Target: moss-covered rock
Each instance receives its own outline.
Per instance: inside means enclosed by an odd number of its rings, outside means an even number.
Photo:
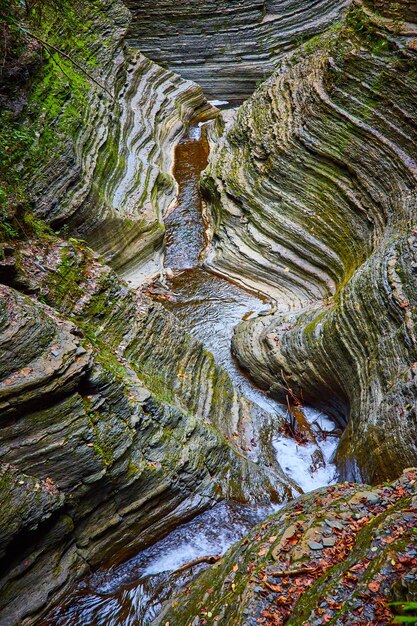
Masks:
[[[248,454],[248,437],[252,436],[257,422],[249,404],[237,394],[229,378],[200,343],[185,334],[175,317],[140,293],[130,290],[85,244],[72,240],[68,242],[51,238],[47,241],[24,241],[13,249],[17,269],[10,282],[21,290],[0,286],[0,409],[0,453],[3,463],[9,463],[30,487],[39,484],[39,505],[34,508],[29,497],[22,503],[23,488],[9,494],[10,480],[4,484],[0,495],[10,503],[6,514],[14,521],[5,528],[4,549],[6,553],[1,580],[0,623],[32,623],[89,568],[115,556],[123,558],[169,531],[176,523],[199,512],[224,496],[240,501],[281,501],[291,497],[293,487],[274,460]],[[45,499],[42,484],[55,496],[50,503]],[[37,576],[43,584],[30,591]]]
[[[125,272],[139,283],[143,273],[156,273],[161,266],[164,228],[163,214],[175,196],[175,182],[171,174],[175,145],[191,118],[209,109],[202,91],[198,86],[164,69],[125,44],[131,16],[123,1],[62,2],[58,13],[54,2],[49,0],[40,6],[27,2],[28,12],[17,8],[11,19],[19,25],[21,64],[35,42],[38,64],[33,64],[19,93],[26,105],[12,108],[17,95],[1,113],[0,138],[1,153],[0,162],[0,234],[8,239],[28,234],[16,205],[35,212],[36,216],[67,236],[73,234],[85,238],[119,270]],[[22,29],[31,33],[24,37]]]
[[[324,624],[374,625],[391,624],[394,616],[388,604],[393,601],[415,601],[417,597],[416,577],[417,571],[417,536],[415,532],[417,519],[417,470],[407,470],[397,481],[374,488],[346,483],[320,490],[298,499],[258,525],[240,542],[231,548],[221,560],[198,576],[189,588],[176,596],[156,623],[175,626],[227,624],[231,626],[260,624],[280,626],[284,624],[320,626]]]
[[[394,22],[374,9],[395,7],[401,13],[409,3],[355,3],[338,24],[289,55],[237,114],[212,153],[203,181],[212,209],[216,256],[213,263],[219,270],[269,294],[276,302],[275,313],[242,323],[237,329],[232,345],[241,364],[257,382],[279,398],[286,398],[289,386],[297,396],[331,413],[346,428],[337,457],[342,476],[371,482],[397,477],[403,468],[417,463],[417,421],[414,414],[416,392],[415,373],[416,351],[414,322],[417,293],[415,288],[417,196],[416,110],[417,94],[416,54],[412,44],[416,24]]]

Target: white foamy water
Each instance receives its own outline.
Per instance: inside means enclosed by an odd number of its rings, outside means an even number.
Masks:
[[[168,571],[174,571],[189,561],[208,555],[223,555],[231,545],[237,541],[255,524],[278,507],[232,507],[226,503],[222,503],[202,514],[187,524],[182,526],[152,548],[152,561],[143,568],[143,575],[153,575]]]
[[[227,105],[230,102],[223,100],[211,100],[207,102],[213,106],[217,106],[215,107]]]
[[[317,446],[313,444],[300,445],[292,438],[277,434],[272,441],[277,454],[277,458],[283,470],[302,488],[305,493],[335,483],[337,479],[336,467],[332,461],[338,442],[338,437],[322,435],[322,431],[333,431],[335,426],[332,420],[326,416],[304,406],[303,410],[306,417],[313,427],[317,440]],[[314,469],[312,465],[312,457],[317,450],[321,451],[325,465]]]
[[[73,624],[92,624],[99,626],[151,626],[162,607],[177,589],[184,588],[204,565],[188,568],[182,572],[176,571],[184,564],[204,556],[222,555],[233,544],[244,536],[255,524],[280,507],[253,507],[224,502],[179,526],[167,536],[117,567],[97,572],[81,585],[62,607],[58,608],[46,623],[52,626],[69,626]],[[200,266],[199,253],[192,249],[195,264],[170,280],[172,299],[163,304],[182,321],[187,331],[202,342],[213,354],[218,364],[227,370],[236,389],[271,417],[271,424],[277,430],[287,408],[256,387],[242,373],[231,355],[230,344],[234,326],[249,315],[255,316],[265,310],[266,303],[259,297],[222,278],[210,273]],[[335,427],[333,421],[313,409],[302,408],[315,433],[317,444],[299,445],[294,439],[275,433],[273,443],[278,461],[284,471],[306,492],[332,484],[338,479],[332,459],[339,439],[326,435],[324,431],[333,431]],[[194,170],[184,194],[183,211],[172,229],[173,241],[184,246],[180,251],[189,252],[197,237],[197,224],[203,229],[199,206],[198,171]],[[190,127],[187,140],[200,141],[204,122]],[[313,457],[321,452],[324,463],[314,469]],[[216,106],[228,105],[226,101],[214,100],[209,103]],[[190,226],[184,229],[187,217]]]
[[[46,623],[52,626],[67,626],[75,624],[94,624],[99,626],[150,626],[164,604],[175,590],[184,587],[204,565],[188,568],[180,574],[174,571],[186,563],[200,557],[224,554],[229,547],[244,536],[255,524],[279,508],[278,506],[252,507],[223,502],[196,517],[189,522],[181,525],[166,537],[119,566],[106,571],[99,571],[92,575],[86,583],[82,583],[70,602],[54,612]]]
[[[202,133],[201,129],[203,125],[201,122],[196,125],[194,125],[189,128],[188,135],[188,139],[193,141],[197,141],[201,139],[201,135]]]

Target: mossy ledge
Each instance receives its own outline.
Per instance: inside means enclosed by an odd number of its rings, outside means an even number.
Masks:
[[[417,519],[417,470],[406,470],[397,481],[374,488],[346,483],[316,491],[295,501],[254,528],[245,538],[230,549],[221,560],[198,576],[187,591],[176,595],[155,624],[165,625],[250,626],[261,624],[279,626],[286,624],[293,626],[349,625],[370,626],[394,623],[390,602],[416,601],[417,545],[415,530]]]
[[[275,72],[240,109],[213,150],[203,181],[213,220],[215,255],[211,262],[215,268],[269,294],[276,301],[275,313],[242,323],[236,330],[232,346],[241,364],[259,384],[278,397],[286,397],[288,385],[301,398],[331,413],[346,428],[336,457],[343,477],[371,482],[397,477],[403,468],[417,464],[416,361],[415,321],[417,298],[415,275],[417,242],[417,87],[416,24],[409,22],[413,15],[408,3],[380,2],[353,3],[345,16],[323,35],[316,37],[284,59]]]
[[[14,248],[15,270],[8,285],[0,286],[0,407],[1,411],[0,450],[3,465],[0,492],[4,521],[1,532],[2,562],[0,624],[33,624],[89,569],[115,557],[120,560],[167,533],[172,528],[225,497],[240,501],[284,501],[292,496],[292,486],[274,460],[248,454],[248,437],[252,437],[257,423],[249,403],[238,396],[229,379],[201,344],[187,335],[173,315],[138,292],[129,289],[85,244],[50,238],[46,241],[24,241]]]

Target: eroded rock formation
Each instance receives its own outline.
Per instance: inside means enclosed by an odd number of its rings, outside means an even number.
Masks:
[[[175,625],[190,624],[197,626],[205,624],[237,626],[261,624],[279,626],[283,624],[321,626],[326,623],[372,625],[393,623],[393,614],[388,601],[401,601],[416,592],[417,550],[414,531],[417,511],[416,470],[406,471],[394,484],[375,489],[346,483],[325,489],[297,500],[253,529],[244,539],[229,550],[223,559],[199,576],[188,591],[173,598],[172,606],[164,613],[158,623]]]
[[[417,93],[415,41],[417,26],[380,16],[369,3],[364,7],[358,3],[323,36],[314,39],[284,60],[275,73],[240,110],[211,156],[211,163],[204,182],[214,215],[216,268],[270,294],[276,301],[277,313],[240,324],[233,341],[237,357],[258,383],[284,398],[290,387],[296,395],[329,411],[343,424],[348,424],[337,455],[342,475],[370,481],[395,477],[403,468],[417,463],[417,422],[414,405],[416,382],[415,305],[417,169],[416,137]],[[384,3],[384,15],[391,16],[390,3]]]
[[[129,41],[150,58],[167,66],[188,79],[196,81],[210,98],[232,100],[246,98],[251,94],[257,83],[265,79],[271,72],[278,58],[304,40],[322,31],[336,19],[347,5],[346,0],[313,0],[307,3],[301,3],[297,0],[244,0],[236,4],[222,0],[194,1],[184,3],[165,0],[156,3],[151,0],[126,0],[127,6],[131,9],[133,17],[129,32]]]
[[[394,477],[417,460],[415,313],[417,141],[416,12],[413,2],[356,2],[344,16],[345,1],[243,3],[227,9],[231,21],[224,22],[225,3],[164,4],[158,28],[151,33],[147,19],[156,20],[152,3],[127,2],[135,18],[120,0],[96,0],[88,3],[64,3],[61,23],[46,1],[46,37],[62,49],[61,56],[43,58],[34,44],[14,111],[0,119],[11,129],[1,146],[16,143],[20,151],[6,163],[14,186],[2,219],[0,269],[0,432],[1,576],[0,625],[34,624],[84,573],[116,555],[119,560],[169,531],[172,527],[226,496],[236,500],[285,501],[294,491],[270,450],[271,429],[263,413],[236,392],[227,374],[163,307],[131,289],[84,243],[64,236],[80,235],[120,273],[137,278],[160,267],[164,213],[176,194],[171,171],[174,147],[190,117],[210,115],[201,89],[144,57],[134,46],[141,42],[146,52],[174,67],[184,59],[184,75],[212,82],[217,96],[241,96],[281,58],[279,68],[241,109],[219,141],[204,181],[213,223],[216,268],[272,296],[277,312],[240,324],[233,345],[241,363],[261,385],[280,397],[291,392],[329,410],[346,428],[337,456],[343,475],[370,479]],[[358,546],[353,556],[370,562],[375,582],[388,597],[394,583],[409,585],[401,567],[390,569],[385,548],[377,564],[362,551],[372,531],[376,542],[402,527],[399,561],[410,547],[414,520],[415,475],[408,471],[396,484],[379,490],[342,485],[296,502],[255,532],[248,549],[243,543],[214,570],[221,581],[212,599],[223,603],[227,583],[221,578],[247,557],[269,568],[270,544],[282,568],[295,553],[282,548],[283,537],[322,535],[324,547],[323,507],[338,520],[340,546]],[[235,602],[216,612],[199,593],[213,574],[207,572],[191,593],[197,605],[173,607],[173,615],[196,616],[196,608],[238,623],[242,612]],[[252,569],[236,588],[244,610],[271,610],[253,596]],[[314,603],[318,585],[312,577],[307,604],[291,607],[292,615],[322,619]],[[284,52],[331,24],[330,29],[283,58]],[[69,52],[81,60],[91,76],[79,71],[64,55]],[[319,567],[310,550],[302,552],[304,568]],[[348,572],[353,564],[342,550],[341,571]],[[287,534],[290,517],[300,518],[294,534]],[[179,24],[186,48],[177,48]],[[369,598],[369,620],[378,612]],[[354,569],[362,587],[364,570]],[[62,239],[43,224],[61,230]],[[330,579],[324,578],[323,593],[327,594]],[[411,513],[402,523],[400,509]]]
[[[164,231],[163,214],[175,197],[175,182],[171,174],[175,146],[190,118],[209,109],[201,88],[150,61],[138,51],[127,47],[125,39],[131,15],[122,2],[118,1],[75,7],[70,22],[68,17],[58,25],[54,16],[49,27],[55,32],[59,46],[73,56],[78,52],[71,47],[73,33],[67,31],[72,28],[79,34],[77,43],[86,57],[85,65],[97,83],[93,82],[64,58],[57,66],[53,58],[43,64],[36,78],[37,83],[28,96],[33,128],[37,128],[37,138],[30,150],[34,153],[35,167],[29,162],[25,176],[34,201],[36,214],[57,229],[65,224],[65,232],[84,238],[116,268],[138,283],[144,272],[151,274],[160,270]],[[88,18],[91,25],[80,39],[80,24]]]
[[[171,527],[225,496],[240,500],[280,500],[292,494],[288,481],[271,459],[269,469],[247,457],[248,437],[253,436],[250,404],[239,398],[229,379],[199,343],[185,334],[175,319],[160,306],[130,290],[86,248],[57,241],[23,246],[18,252],[20,270],[13,283],[22,290],[37,294],[38,302],[9,287],[1,286],[1,373],[0,396],[2,417],[0,447],[2,466],[2,564],[0,624],[31,623],[84,572],[118,553],[121,557],[167,532]],[[237,442],[231,434],[236,429],[241,435]]]
[[[189,337],[174,316],[142,294],[131,290],[84,242],[59,239],[45,224],[84,236],[118,268],[125,270],[133,259],[138,270],[149,257],[157,264],[157,248],[162,242],[161,214],[175,195],[170,171],[174,144],[190,116],[206,111],[202,90],[125,47],[124,39],[129,16],[121,2],[100,2],[81,4],[78,13],[69,2],[63,5],[64,18],[57,28],[63,55],[54,60],[37,58],[18,111],[2,113],[7,149],[16,148],[16,158],[9,158],[7,175],[14,184],[1,215],[0,296],[0,450],[1,460],[0,497],[2,505],[0,625],[32,624],[87,571],[117,554],[119,559],[165,534],[174,526],[226,496],[239,500],[279,501],[291,496],[293,487],[271,455],[258,452],[251,443],[263,421],[249,401],[239,396],[227,375],[200,343]],[[90,61],[88,78],[65,58],[65,49],[77,45]],[[52,31],[40,34],[53,42],[57,17],[46,2],[44,18]],[[84,26],[82,19],[87,6],[91,20]]]

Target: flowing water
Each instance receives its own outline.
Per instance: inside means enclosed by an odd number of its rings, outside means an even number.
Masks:
[[[174,590],[185,586],[207,565],[199,564],[180,572],[175,571],[184,564],[204,555],[221,555],[236,541],[240,539],[249,529],[268,514],[271,510],[259,508],[244,507],[233,503],[220,503],[213,508],[199,515],[189,522],[180,526],[166,537],[121,565],[104,571],[99,570],[78,586],[67,602],[52,613],[41,626],[149,626],[158,614],[164,602],[170,598]]]
[[[283,469],[306,492],[335,481],[335,469],[330,460],[338,441],[333,437],[322,436],[323,431],[334,429],[333,423],[326,417],[312,410],[303,409],[317,436],[317,445],[312,443],[301,446],[293,439],[278,432],[279,417],[286,414],[285,408],[253,385],[240,371],[231,353],[230,344],[234,326],[248,316],[266,313],[269,307],[262,295],[249,292],[204,268],[201,257],[206,244],[199,185],[200,172],[207,166],[208,144],[201,124],[194,124],[176,149],[174,173],[178,186],[177,204],[165,218],[166,232],[165,276],[154,283],[151,289],[152,295],[177,316],[189,332],[202,341],[214,355],[218,363],[228,371],[236,388],[256,405],[274,417],[278,426],[273,442],[277,457]],[[182,571],[176,571],[184,564],[201,556],[222,554],[254,525],[272,511],[274,507],[264,508],[238,505],[230,502],[219,504],[177,528],[163,539],[121,565],[105,570],[100,570],[81,583],[62,606],[55,610],[44,622],[44,626],[90,625],[95,626],[149,626],[173,591],[188,584],[192,577],[208,565],[200,564]],[[322,454],[323,464],[312,468],[312,456],[318,448]]]
[[[234,327],[243,319],[261,314],[266,314],[270,308],[264,295],[248,291],[205,268],[203,262],[203,252],[206,245],[199,180],[200,174],[207,164],[209,149],[203,124],[194,124],[176,148],[174,174],[178,186],[177,203],[165,220],[166,230],[166,243],[165,266],[168,276],[161,284],[156,285],[153,296],[178,317],[189,333],[200,339],[215,357],[217,362],[227,370],[235,387],[247,398],[278,420],[287,416],[287,409],[253,384],[240,370],[230,348]],[[300,486],[305,492],[333,482],[335,477],[335,469],[330,461],[337,443],[336,437],[323,437],[321,433],[335,429],[333,422],[317,411],[304,407],[304,413],[313,426],[325,464],[312,471],[311,458],[317,448],[314,444],[299,446],[295,440],[276,432],[274,439],[274,445],[280,465]]]

